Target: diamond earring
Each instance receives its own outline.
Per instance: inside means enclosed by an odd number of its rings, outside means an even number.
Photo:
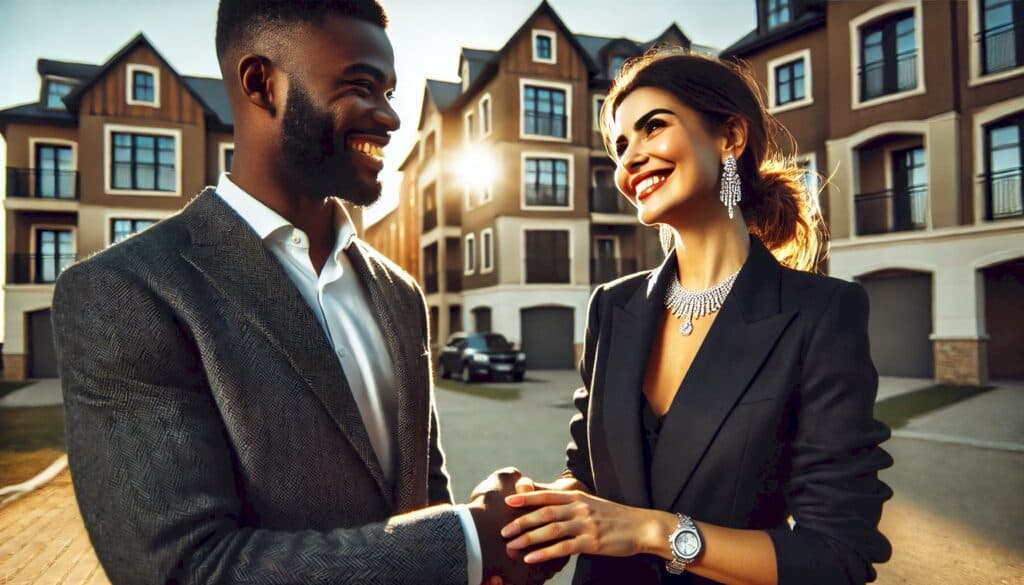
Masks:
[[[741,201],[741,185],[740,178],[737,172],[737,166],[736,161],[732,154],[729,154],[724,161],[721,180],[720,195],[720,199],[727,209],[730,219],[734,218],[734,207]]]

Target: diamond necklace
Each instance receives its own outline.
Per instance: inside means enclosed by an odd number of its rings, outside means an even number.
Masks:
[[[728,295],[739,273],[739,269],[721,283],[701,291],[693,291],[682,287],[677,278],[672,278],[664,299],[665,305],[672,315],[679,319],[685,315],[686,319],[679,327],[679,333],[684,336],[689,336],[693,330],[693,320],[719,311],[724,301]]]

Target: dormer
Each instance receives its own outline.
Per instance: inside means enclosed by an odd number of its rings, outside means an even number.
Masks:
[[[45,109],[52,110],[65,110],[66,107],[63,101],[64,97],[71,93],[78,84],[78,80],[74,79],[49,75],[43,76],[40,102]]]
[[[126,63],[126,104],[132,105],[146,106],[156,108],[160,108],[160,71],[158,67],[139,63]]]
[[[532,59],[534,62],[541,63],[553,64],[557,63],[557,36],[554,30],[536,29],[531,30],[532,48]]]

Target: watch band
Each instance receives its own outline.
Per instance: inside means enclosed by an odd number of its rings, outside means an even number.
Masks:
[[[686,571],[687,566],[696,560],[701,554],[703,547],[703,538],[697,526],[689,516],[677,513],[679,520],[677,527],[669,536],[669,546],[674,558],[666,562],[666,571],[673,575],[679,575]],[[691,534],[691,541],[695,541],[696,549],[690,554],[682,553],[677,547],[677,541],[679,536],[684,533]]]

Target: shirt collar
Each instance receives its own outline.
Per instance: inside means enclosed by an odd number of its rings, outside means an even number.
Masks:
[[[262,240],[266,240],[283,228],[296,229],[289,221],[242,189],[230,179],[229,173],[222,173],[217,184],[216,192],[256,233]],[[355,228],[347,211],[337,198],[332,198],[336,208],[334,216],[337,230],[337,237],[334,252],[335,256],[349,247],[357,234]]]

